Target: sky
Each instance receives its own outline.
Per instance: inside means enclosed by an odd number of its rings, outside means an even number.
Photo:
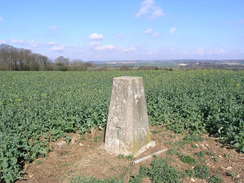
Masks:
[[[36,53],[44,54],[52,59],[61,55],[72,59],[93,60],[156,60],[183,59],[244,59],[244,0],[151,0],[40,0],[0,0],[0,43],[9,44],[21,48],[27,48]]]

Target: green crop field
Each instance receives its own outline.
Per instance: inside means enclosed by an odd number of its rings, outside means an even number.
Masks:
[[[89,72],[0,72],[0,181],[12,182],[21,177],[23,173],[23,166],[25,162],[29,162],[40,156],[44,156],[49,151],[48,147],[48,143],[66,135],[70,132],[84,133],[93,127],[104,127],[107,119],[107,112],[111,93],[112,81],[113,77],[122,75],[141,76],[144,78],[149,117],[151,125],[163,125],[172,130],[178,133],[207,133],[217,136],[222,143],[244,153],[244,71],[206,70],[197,70],[195,71],[125,71]]]

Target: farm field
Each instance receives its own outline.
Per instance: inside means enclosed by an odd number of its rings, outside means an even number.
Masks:
[[[107,118],[107,113],[111,92],[112,78],[120,75],[141,76],[144,78],[145,89],[149,115],[151,125],[158,125],[180,134],[208,134],[218,138],[222,145],[234,149],[239,153],[244,152],[244,71],[208,70],[180,71],[164,71],[127,71],[81,72],[0,72],[0,162],[0,181],[13,182],[22,177],[25,163],[30,162],[39,157],[43,157],[51,150],[49,143],[62,138],[67,142],[71,141],[70,133],[76,133],[83,134],[95,128],[104,129]]]

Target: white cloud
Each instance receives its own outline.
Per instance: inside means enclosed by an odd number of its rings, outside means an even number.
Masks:
[[[173,34],[177,31],[176,27],[171,27],[169,31],[172,35]]]
[[[6,41],[4,40],[0,40],[0,44],[6,44]]]
[[[162,8],[156,5],[156,4],[155,0],[143,0],[142,4],[141,2],[141,6],[140,8],[136,14],[137,17],[146,16],[150,16],[148,17],[154,18],[162,16],[166,15],[165,14]]]
[[[106,45],[99,44],[94,46],[91,48],[97,51],[117,51],[117,53],[131,53],[136,51],[138,49],[134,47],[121,47],[114,45],[110,44]]]
[[[112,45],[99,45],[101,46],[97,46],[93,49],[101,51],[114,50],[116,49],[116,46]]]
[[[50,48],[50,50],[54,51],[58,51],[59,52],[64,51],[64,46],[62,45],[56,45]]]
[[[23,40],[13,39],[7,42],[11,43],[15,45],[18,45],[24,47],[33,48],[37,48],[40,44],[40,43],[34,40]]]
[[[27,42],[23,40],[19,40],[13,39],[15,40],[11,40],[11,43],[18,44],[23,44]]]
[[[52,46],[56,45],[56,43],[51,41],[51,42],[46,43],[50,46]]]
[[[3,22],[4,20],[4,19],[1,15],[0,17],[0,22]]]
[[[93,33],[91,34],[90,34],[89,38],[92,40],[103,40],[104,37],[103,34]]]
[[[99,41],[92,41],[88,44],[93,47],[97,47],[97,46],[101,45],[101,42]]]
[[[209,50],[208,50],[207,54],[212,55],[223,55],[225,52],[225,50],[221,48],[217,48]]]
[[[195,50],[195,54],[199,56],[211,56],[218,55],[222,55],[226,53],[224,49],[222,48],[217,48],[209,49],[199,48]]]
[[[152,35],[154,37],[159,37],[160,35],[161,34],[157,32],[153,32]]]
[[[194,52],[198,55],[203,56],[205,53],[205,49],[203,48],[199,48]]]
[[[151,28],[149,28],[144,31],[145,34],[149,34],[153,33],[153,29]]]
[[[102,44],[101,41],[97,40],[99,41],[96,40],[95,41],[91,41],[89,44],[89,45],[92,50],[101,51],[110,51],[115,50],[122,53],[127,53],[136,51],[136,48],[135,47],[131,47],[125,48],[121,47],[111,44]]]
[[[26,43],[30,45],[30,47],[35,48],[36,48],[40,45],[39,44],[37,41],[33,40],[30,41]]]
[[[160,35],[160,33],[155,31],[151,28],[149,28],[145,30],[144,33],[150,35],[154,37],[159,37]]]
[[[130,48],[126,48],[122,49],[123,52],[128,53],[136,51],[136,48],[132,47]]]
[[[221,48],[219,48],[215,50],[215,54],[224,54],[225,52],[225,50]]]
[[[114,38],[120,40],[125,40],[126,38],[126,37],[123,33],[119,33],[119,34],[114,35]]]
[[[162,9],[158,7],[157,8],[156,7],[152,13],[152,17],[157,17],[164,16],[165,15]]]
[[[51,31],[56,31],[60,28],[56,25],[52,25],[47,28]]]

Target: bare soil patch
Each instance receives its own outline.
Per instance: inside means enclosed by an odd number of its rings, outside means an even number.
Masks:
[[[137,165],[132,165],[132,160],[130,157],[116,156],[106,153],[102,148],[104,136],[104,131],[96,129],[91,131],[92,132],[81,136],[77,134],[67,134],[72,138],[68,144],[63,138],[54,143],[50,143],[52,150],[45,158],[39,158],[30,164],[26,164],[25,169],[26,174],[22,180],[16,181],[19,183],[69,183],[75,176],[84,176],[88,177],[92,176],[101,179],[105,179],[113,177],[119,178],[123,178],[127,183],[130,177],[137,174],[140,166],[147,166],[151,163],[152,159],[143,162]],[[171,165],[180,170],[187,170],[195,168],[193,163],[185,161],[184,157],[189,156],[196,160],[196,161],[206,165],[210,168],[212,174],[218,175],[222,178],[224,183],[244,183],[244,154],[241,154],[232,149],[228,149],[220,144],[217,139],[203,134],[203,141],[194,141],[185,143],[184,139],[185,135],[176,134],[162,127],[154,126],[151,130],[153,138],[156,142],[156,146],[136,158],[137,159],[168,147],[169,151],[160,155],[160,157],[168,159]],[[201,183],[206,182],[206,180],[195,178],[184,178],[184,183],[194,182],[197,183]],[[151,182],[148,178],[144,178],[144,182]]]

